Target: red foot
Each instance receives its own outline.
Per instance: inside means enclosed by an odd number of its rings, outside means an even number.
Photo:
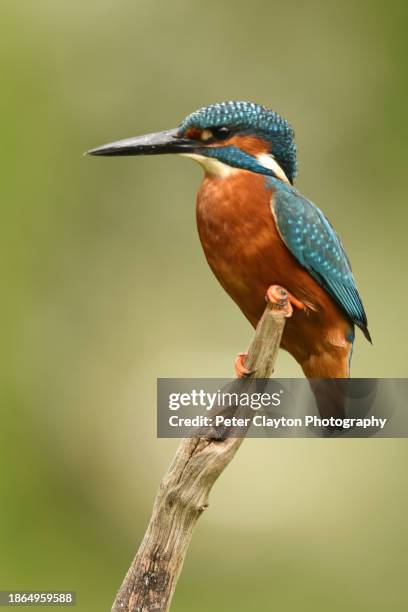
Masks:
[[[300,310],[306,310],[306,306],[302,302],[296,298],[284,288],[278,285],[271,285],[268,289],[265,297],[266,301],[268,301],[273,304],[279,305],[281,307],[286,307],[286,312],[285,316],[288,317],[292,316],[293,312],[292,306]]]
[[[239,378],[245,378],[250,376],[255,372],[250,370],[246,367],[244,363],[246,359],[248,354],[244,352],[240,352],[237,356],[234,363],[236,376]]]

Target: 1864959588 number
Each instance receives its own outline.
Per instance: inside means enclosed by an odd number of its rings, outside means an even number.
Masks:
[[[0,594],[0,605],[13,605],[20,606],[39,605],[48,606],[75,605],[76,601],[75,592],[69,591],[2,591]]]

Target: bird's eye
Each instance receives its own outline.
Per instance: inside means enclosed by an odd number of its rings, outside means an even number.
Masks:
[[[231,134],[231,129],[226,126],[222,126],[218,127],[215,127],[211,128],[211,133],[212,131],[213,137],[217,140],[224,140],[228,138]]]

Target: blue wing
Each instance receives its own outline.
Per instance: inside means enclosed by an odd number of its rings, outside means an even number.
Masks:
[[[272,177],[269,181],[274,191],[274,195],[271,206],[278,230],[285,244],[292,254],[308,271],[315,280],[329,293],[348,316],[363,332],[368,340],[372,341],[367,328],[367,319],[362,302],[357,290],[349,261],[341,242],[330,223],[316,206],[302,196],[292,187],[286,185]]]

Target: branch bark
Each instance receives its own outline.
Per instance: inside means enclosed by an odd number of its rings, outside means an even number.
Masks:
[[[160,485],[154,504],[151,518],[145,536],[120,588],[112,608],[112,612],[166,612],[169,607],[197,520],[208,506],[209,493],[214,483],[230,462],[243,442],[243,438],[219,436],[215,431],[204,433],[199,437],[182,439],[171,464]],[[272,374],[286,319],[292,313],[287,298],[283,298],[280,304],[267,304],[248,351],[246,366],[252,372],[251,378],[269,378]]]

